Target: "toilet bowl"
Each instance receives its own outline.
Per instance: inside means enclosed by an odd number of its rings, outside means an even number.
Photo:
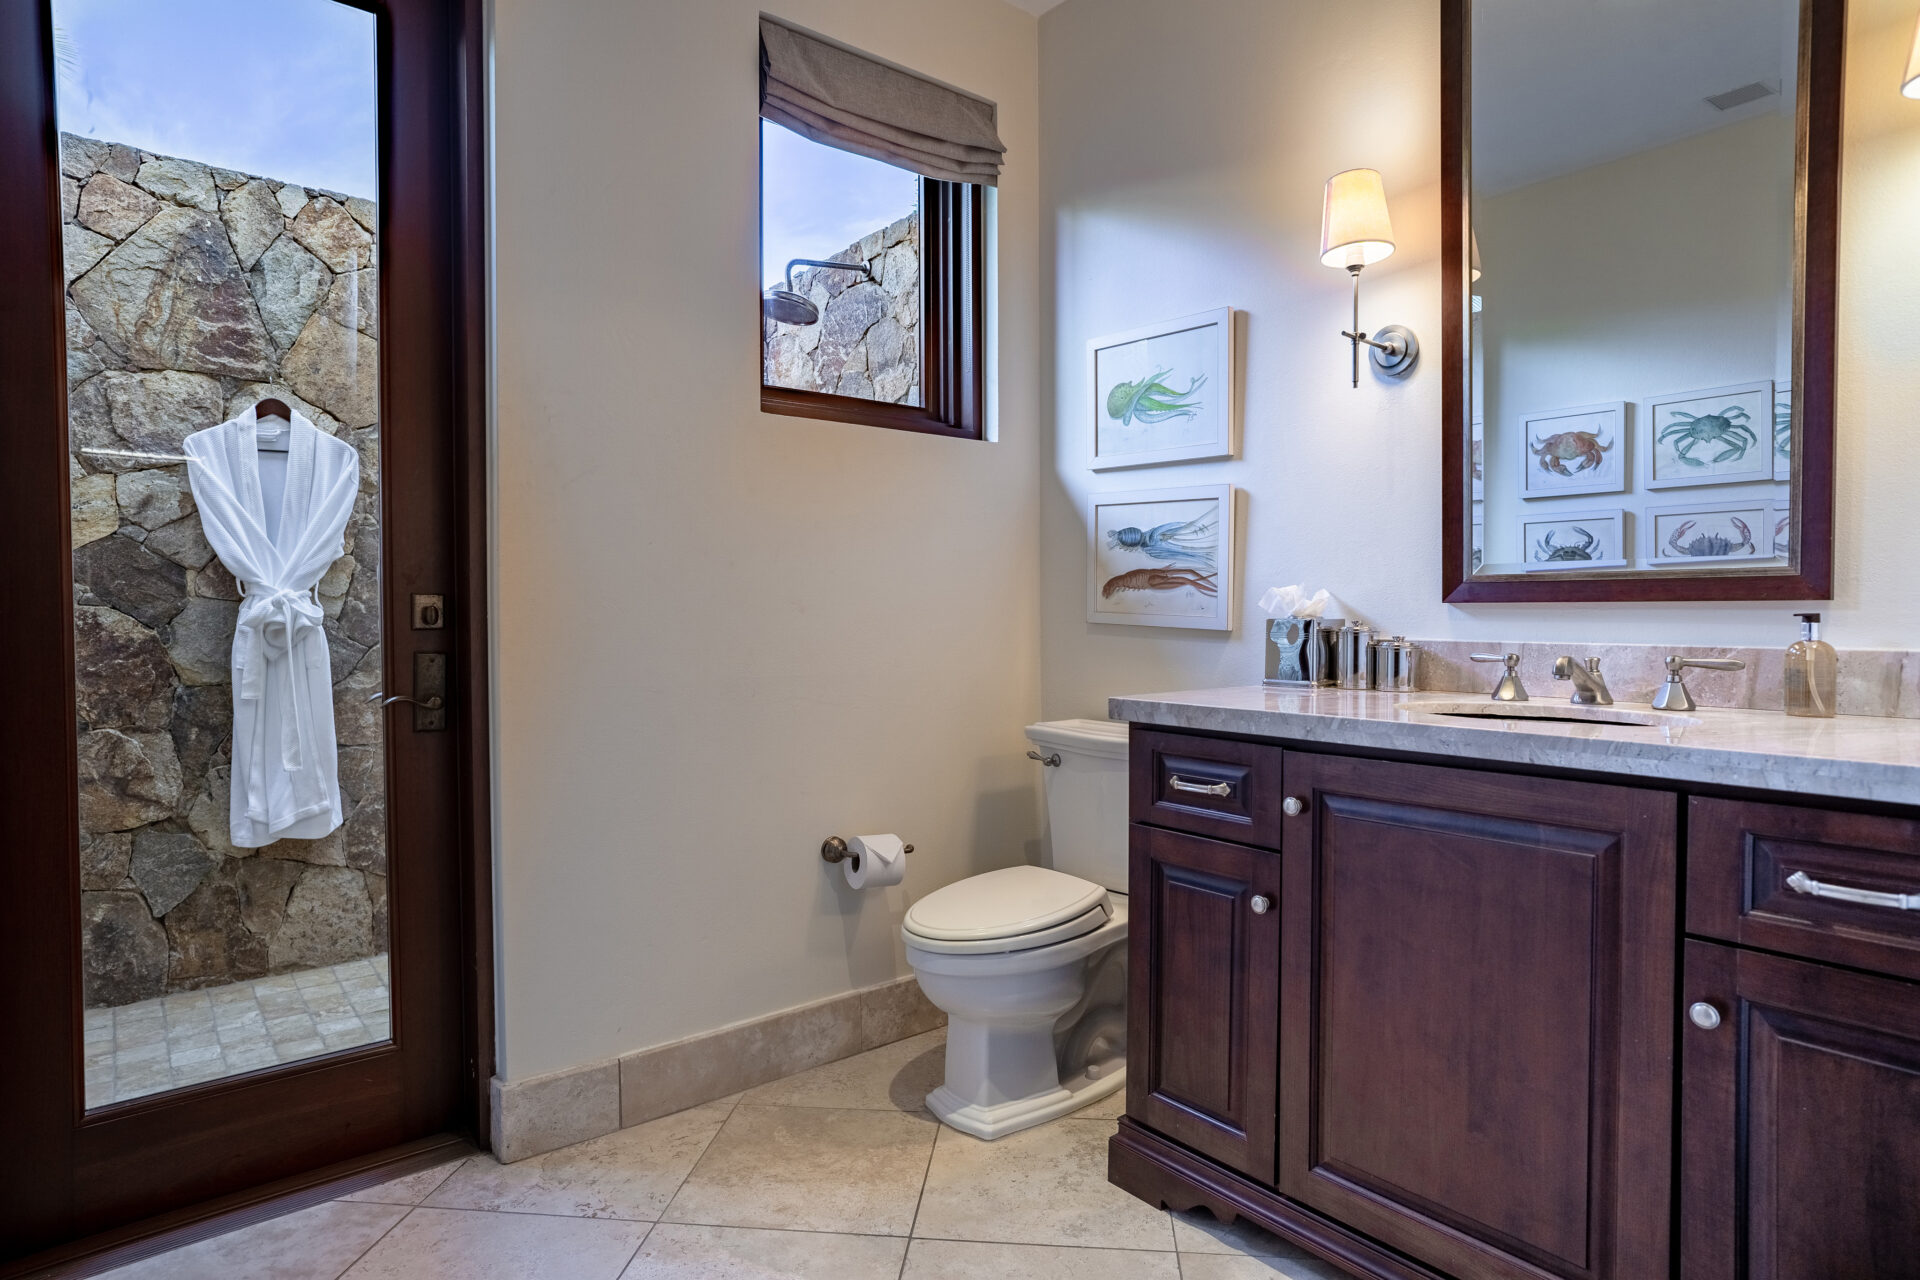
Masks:
[[[1056,1118],[1110,1095],[1124,1086],[1127,909],[1126,888],[1126,725],[1101,721],[1064,721],[1028,726],[1027,736],[1046,765],[1051,866],[1014,866],[973,876],[931,893],[910,908],[902,929],[908,960],[926,997],[948,1015],[945,1081],[925,1099],[932,1113],[956,1129],[989,1140]]]

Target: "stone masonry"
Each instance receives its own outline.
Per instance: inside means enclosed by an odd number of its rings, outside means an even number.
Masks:
[[[382,717],[365,699],[382,684],[379,607],[377,225],[372,202],[71,135],[60,137],[63,197],[85,994],[91,1008],[358,959],[386,950],[387,864]],[[186,435],[229,418],[270,393],[361,452],[361,487],[340,558],[319,585],[332,661],[345,825],[320,841],[282,840],[258,850],[235,849],[227,839],[232,696],[228,659],[240,592],[203,537],[184,468],[90,456],[85,447],[177,454]]]
[[[795,274],[794,290],[810,298],[821,311],[821,321],[809,326],[763,323],[763,378],[767,384],[909,405],[921,405],[918,347],[920,308],[920,226],[917,212],[864,237],[831,260],[871,265],[877,284],[847,272],[811,269]]]

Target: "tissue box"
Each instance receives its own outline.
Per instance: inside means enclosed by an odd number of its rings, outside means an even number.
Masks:
[[[1342,624],[1340,619],[1280,617],[1267,619],[1264,683],[1269,685],[1314,687],[1336,685],[1336,636]]]

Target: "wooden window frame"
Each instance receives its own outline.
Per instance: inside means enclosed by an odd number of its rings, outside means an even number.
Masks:
[[[984,199],[982,186],[921,178],[921,182],[921,320],[917,333],[921,371],[922,405],[905,405],[765,384],[765,325],[756,314],[756,364],[762,369],[761,411],[975,440],[985,439],[985,330]]]

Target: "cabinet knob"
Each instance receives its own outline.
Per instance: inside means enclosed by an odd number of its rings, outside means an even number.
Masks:
[[[1690,1005],[1688,1012],[1689,1019],[1696,1026],[1704,1030],[1713,1030],[1719,1027],[1722,1020],[1720,1012],[1712,1003],[1700,1001]]]
[[[1283,813],[1287,816],[1298,816],[1304,812],[1306,807],[1305,802],[1298,797],[1288,796],[1283,800],[1282,807]]]
[[[1250,906],[1254,914],[1262,915],[1268,912],[1271,906],[1271,901],[1267,896],[1255,894],[1251,899]]]

